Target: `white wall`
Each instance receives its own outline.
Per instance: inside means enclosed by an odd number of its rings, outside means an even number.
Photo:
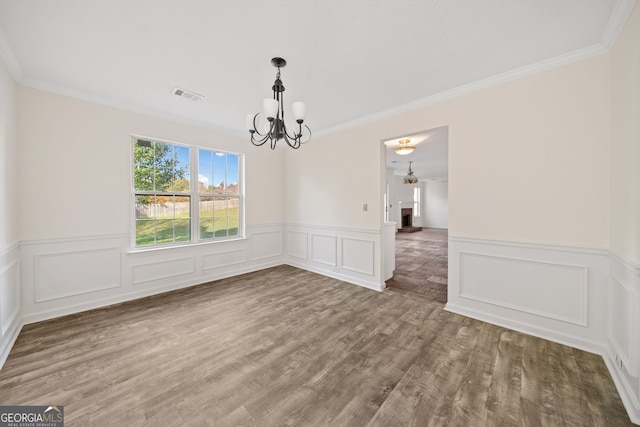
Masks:
[[[445,229],[448,229],[448,214],[449,210],[448,203],[448,181],[444,181],[435,179],[430,179],[425,181],[423,201],[424,218],[423,223],[425,227]]]
[[[284,194],[283,190],[284,166],[283,150],[271,151],[252,146],[248,140],[205,129],[122,110],[21,86],[20,90],[19,119],[20,150],[19,155],[20,187],[20,239],[24,240],[119,234],[131,232],[130,179],[131,134],[135,134],[188,144],[237,152],[245,154],[246,170],[246,221],[248,225],[279,223],[284,222]]]
[[[116,302],[281,264],[284,260],[284,156],[282,150],[273,151],[252,146],[248,140],[202,128],[100,105],[26,87],[19,86],[18,129],[19,141],[18,166],[21,256],[22,316],[27,323]],[[131,134],[135,134],[199,146],[245,153],[246,239],[195,245],[179,248],[131,252],[132,215],[131,196]]]
[[[4,361],[21,327],[20,317],[19,248],[18,221],[18,204],[17,135],[17,86],[3,61],[0,59],[0,367]]]

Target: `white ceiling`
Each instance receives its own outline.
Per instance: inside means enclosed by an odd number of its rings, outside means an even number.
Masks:
[[[396,138],[384,141],[386,148],[386,164],[388,169],[393,169],[395,174],[403,177],[407,175],[410,160],[412,163],[411,167],[416,177],[420,180],[435,180],[443,182],[448,180],[448,127],[438,128],[407,135],[403,135]],[[413,152],[407,155],[398,155],[393,151],[399,144],[399,139],[410,139],[408,145],[416,148]]]
[[[0,0],[0,52],[19,83],[133,110],[175,117],[243,135],[246,113],[259,111],[263,97],[269,97],[276,70],[270,64],[271,57],[283,56],[289,63],[282,71],[286,104],[303,99],[307,104],[307,123],[316,135],[406,108],[460,87],[559,57],[605,51],[616,36],[635,0],[375,0],[257,0],[235,1],[185,0]],[[206,96],[202,102],[189,101],[171,94],[173,87],[181,87]]]

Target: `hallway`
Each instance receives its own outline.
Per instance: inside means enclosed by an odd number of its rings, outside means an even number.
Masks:
[[[425,228],[421,231],[413,233],[397,233],[395,242],[396,252],[396,267],[393,277],[386,282],[387,288],[392,292],[408,294],[443,304],[447,303],[448,263],[448,229]]]

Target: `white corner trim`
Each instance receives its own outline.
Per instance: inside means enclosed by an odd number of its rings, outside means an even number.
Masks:
[[[610,51],[613,47],[629,16],[637,0],[617,0],[609,20],[601,38],[601,43],[607,51]]]

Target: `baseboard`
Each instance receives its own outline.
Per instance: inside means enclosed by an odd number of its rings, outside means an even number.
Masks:
[[[616,365],[613,355],[608,352],[603,355],[604,362],[610,374],[631,421],[636,425],[640,425],[640,403],[631,386],[628,381],[625,380],[624,376]]]
[[[464,307],[449,303],[447,303],[444,309],[450,312],[499,326],[505,328],[550,341],[589,352],[601,355],[605,353],[605,345],[601,342],[579,339],[572,336],[559,333],[551,329],[537,327],[531,324],[522,323],[511,319]]]
[[[16,316],[13,321],[11,326],[8,328],[7,333],[3,335],[0,339],[0,370],[3,367],[7,359],[12,348],[15,343],[24,324],[20,316]]]
[[[277,266],[283,264],[278,261],[276,262],[265,262],[227,271],[223,273],[209,275],[195,280],[190,280],[178,282],[169,285],[120,294],[117,296],[93,300],[85,303],[65,305],[54,309],[34,313],[23,316],[23,324],[29,324],[99,308],[160,294],[190,287],[197,286],[212,282]]]
[[[313,266],[305,263],[301,263],[290,260],[286,260],[285,264],[294,267],[298,268],[332,278],[369,289],[380,292],[384,290],[384,284],[380,284],[372,281],[368,281],[349,276],[319,268]]]

